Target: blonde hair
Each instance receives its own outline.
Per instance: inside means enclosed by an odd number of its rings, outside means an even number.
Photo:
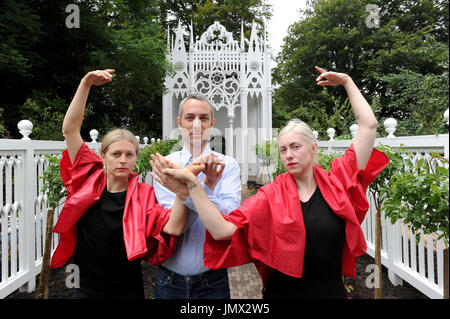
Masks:
[[[140,154],[139,153],[139,144],[134,134],[128,130],[124,129],[113,129],[104,136],[102,140],[101,149],[101,153],[106,153],[107,150],[110,145],[114,143],[122,140],[126,140],[130,142],[135,145],[136,155]]]
[[[298,119],[291,119],[285,127],[283,127],[279,134],[279,137],[283,136],[282,135],[292,131],[299,133],[304,139],[307,143],[312,144],[317,142],[317,140],[312,130],[307,123],[304,122]],[[314,162],[318,164],[318,157],[317,152],[314,157]]]

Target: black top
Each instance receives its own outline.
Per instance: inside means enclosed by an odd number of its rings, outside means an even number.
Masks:
[[[123,217],[126,195],[126,191],[117,193],[110,193],[105,189],[100,198],[79,220],[77,224],[77,242],[74,255],[74,262],[79,266],[80,272],[80,285],[92,288],[104,288],[104,284],[119,284],[131,281],[142,281],[140,260],[128,261],[123,236]]]
[[[306,234],[305,252],[302,278],[297,278],[286,275],[274,269],[268,279],[266,290],[264,296],[266,298],[345,298],[346,296],[341,275],[342,251],[345,238],[345,221],[334,213],[324,199],[318,187],[307,202],[301,202]]]

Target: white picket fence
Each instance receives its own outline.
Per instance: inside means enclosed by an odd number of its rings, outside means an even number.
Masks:
[[[47,214],[47,197],[42,190],[43,182],[41,177],[48,164],[45,154],[60,155],[66,147],[65,142],[52,141],[22,140],[16,140],[0,139],[0,239],[0,258],[1,262],[0,275],[0,299],[4,298],[16,290],[31,292],[35,290],[36,282],[36,276],[40,273],[44,246]],[[100,143],[90,142],[86,144],[97,153],[100,149]],[[54,234],[52,248],[55,249],[59,239],[58,235]],[[95,141],[98,134],[96,130],[91,130],[91,139]],[[58,207],[55,212],[55,223],[61,207]],[[147,144],[148,138],[144,137],[145,144],[141,145],[142,148]],[[30,132],[25,132],[24,139],[28,136]]]
[[[65,147],[65,142],[25,140],[30,132],[23,132],[24,140],[12,140],[0,139],[0,215],[1,229],[0,255],[1,263],[0,300],[18,289],[29,292],[34,291],[36,283],[36,276],[40,273],[43,250],[47,209],[46,196],[42,191],[42,181],[39,177],[47,166],[45,154],[60,154]],[[443,298],[443,243],[428,235],[423,236],[421,241],[417,246],[414,236],[409,236],[409,227],[400,221],[393,225],[383,216],[382,223],[383,228],[382,243],[382,262],[389,270],[389,277],[394,284],[399,284],[404,280],[430,298]],[[416,153],[418,157],[437,151],[449,159],[449,135],[404,137],[394,138],[393,133],[395,129],[391,131],[391,138],[377,139],[376,143],[397,147],[401,146]],[[374,208],[372,204],[362,225],[368,246],[367,254],[374,256]],[[333,130],[329,130],[330,141],[319,141],[319,149],[342,152],[350,146],[351,140],[333,141]],[[98,152],[100,144],[91,141],[88,146]],[[52,243],[54,249],[59,239],[55,235]],[[90,132],[92,140],[96,140],[96,130]],[[352,133],[357,130],[352,126]],[[55,218],[60,213],[57,209]],[[148,139],[144,138],[146,145]]]
[[[388,270],[389,278],[393,285],[399,285],[404,280],[430,298],[437,299],[443,298],[444,276],[444,245],[443,240],[437,240],[437,234],[425,235],[421,232],[420,241],[417,245],[415,236],[408,225],[399,220],[393,225],[382,212],[382,249],[381,253],[382,263]],[[402,146],[407,150],[413,152],[416,160],[423,157],[430,157],[431,152],[441,153],[445,158],[449,159],[449,134],[441,135],[420,136],[377,139],[375,146],[381,144],[396,147]],[[367,252],[370,256],[375,257],[375,205],[369,191],[370,207],[363,222],[362,227],[368,246]],[[331,152],[342,152],[350,146],[352,140],[342,140],[338,141],[327,141],[319,142],[319,148]]]

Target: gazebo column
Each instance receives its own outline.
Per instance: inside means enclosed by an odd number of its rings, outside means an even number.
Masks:
[[[260,143],[271,138],[271,127],[267,127],[269,126],[269,117],[272,115],[269,112],[268,98],[266,94],[262,94],[262,100],[260,121],[260,128],[259,139],[258,137],[259,143]]]
[[[240,149],[240,153],[242,161],[241,168],[241,183],[246,186],[248,179],[248,117],[247,98],[248,94],[246,89],[242,89],[240,98],[241,108],[241,135],[240,133],[241,140],[240,144],[241,148]]]
[[[173,113],[172,97],[172,93],[169,89],[169,92],[163,96],[163,120],[162,118],[163,124],[163,130],[162,139],[166,139],[170,138],[170,134],[174,124]]]
[[[272,119],[272,88],[270,87],[268,87],[267,92],[267,105],[268,123],[267,121],[268,129],[268,135],[269,133],[268,139],[272,139],[273,135],[274,136],[273,132]],[[274,134],[277,136],[278,136],[278,134]]]
[[[228,109],[228,119],[229,125],[226,129],[225,127],[226,143],[226,155],[233,157],[234,142],[233,141],[233,133],[234,129],[233,124],[235,116],[234,113],[234,109]]]

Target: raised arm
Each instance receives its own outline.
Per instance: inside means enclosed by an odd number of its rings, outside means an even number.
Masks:
[[[73,164],[77,153],[83,142],[80,132],[82,121],[83,121],[86,104],[89,92],[92,85],[99,86],[111,81],[112,77],[113,69],[108,69],[104,70],[99,70],[90,72],[85,75],[81,81],[78,87],[74,97],[67,111],[63,122],[62,129],[64,134],[69,155],[71,161]]]
[[[358,169],[363,170],[366,166],[372,153],[377,131],[378,122],[373,112],[371,107],[361,93],[351,78],[348,74],[333,72],[328,72],[321,68],[316,66],[316,70],[321,73],[316,80],[317,84],[323,86],[328,85],[332,86],[343,85],[347,93],[357,122],[359,126],[358,132],[354,139],[353,144],[357,160]]]

